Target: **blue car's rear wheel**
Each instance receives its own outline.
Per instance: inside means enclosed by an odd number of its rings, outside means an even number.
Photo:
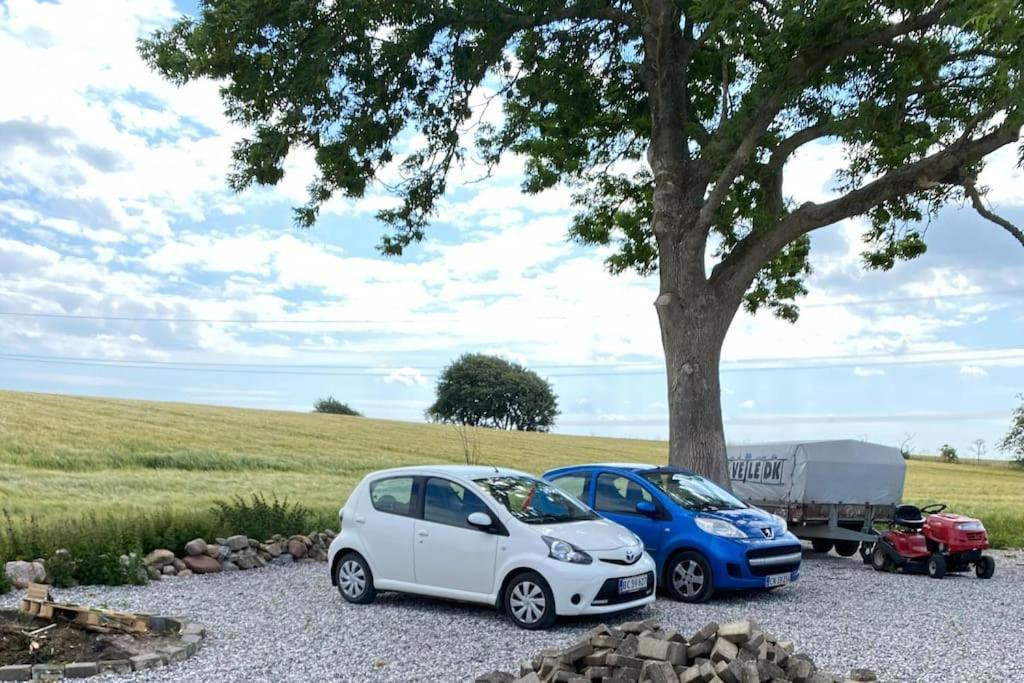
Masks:
[[[684,551],[674,556],[670,561],[665,570],[665,583],[669,593],[674,599],[685,602],[695,603],[706,602],[714,593],[714,580],[710,565],[703,555],[695,551]]]

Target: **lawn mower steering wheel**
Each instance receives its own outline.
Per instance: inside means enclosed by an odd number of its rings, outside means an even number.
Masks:
[[[920,508],[921,512],[929,515],[936,514],[945,510],[947,506],[944,504],[937,503],[926,506]]]

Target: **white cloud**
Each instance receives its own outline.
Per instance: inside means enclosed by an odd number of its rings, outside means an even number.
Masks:
[[[741,408],[748,409],[753,409],[755,406],[755,401],[748,399],[740,402],[739,405]]]
[[[861,367],[854,367],[853,374],[857,377],[864,377],[881,376],[885,375],[885,371],[879,368]]]
[[[426,379],[423,374],[418,369],[407,367],[395,369],[384,378],[384,382],[388,384],[399,384],[407,386],[422,386],[426,384]]]
[[[984,368],[976,365],[964,365],[959,368],[959,373],[965,376],[975,378],[986,377],[988,374]]]

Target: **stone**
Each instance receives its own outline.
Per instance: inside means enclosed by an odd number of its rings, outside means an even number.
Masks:
[[[65,678],[86,678],[99,674],[99,669],[97,663],[93,662],[77,662],[73,663],[69,663],[64,666],[64,674]]]
[[[186,555],[190,556],[194,556],[206,554],[207,548],[207,544],[203,538],[196,538],[186,543],[184,547]]]
[[[741,620],[743,621],[732,622],[721,625],[718,630],[718,636],[736,644],[746,641],[750,639],[754,629],[753,623],[749,620]]]
[[[187,568],[182,559],[175,558],[172,564],[177,572]]]
[[[287,548],[288,553],[292,555],[296,559],[300,559],[306,556],[308,549],[308,547],[301,541],[294,538],[288,541]]]
[[[157,648],[157,652],[165,656],[168,664],[180,663],[186,660],[188,656],[187,648],[179,645],[165,645]]]
[[[217,560],[205,554],[199,554],[186,557],[184,561],[185,567],[193,573],[198,574],[218,573],[222,571],[222,566]]]
[[[189,622],[182,626],[179,632],[181,636],[193,635],[197,635],[201,637],[205,636],[206,632],[205,626],[195,622]]]
[[[679,679],[680,683],[696,683],[701,680],[700,667],[696,665],[694,665],[687,668],[681,673],[679,675]]]
[[[161,579],[161,570],[155,566],[151,565],[144,565],[149,580],[154,581]]]
[[[742,675],[740,679],[740,683],[760,683],[760,677],[759,670],[755,662],[749,661],[744,663],[742,671]]]
[[[0,667],[0,681],[27,681],[32,679],[32,665],[9,665]]]
[[[543,683],[543,682],[539,675],[535,672],[531,672],[524,676],[516,679],[514,683]]]
[[[709,622],[702,627],[687,641],[689,645],[693,646],[713,638],[718,633],[718,624],[714,622]]]
[[[230,551],[240,551],[249,547],[249,539],[243,535],[236,535],[227,538],[225,544]]]
[[[759,674],[759,678],[763,680],[769,680],[773,678],[785,678],[785,671],[775,663],[766,659],[761,659],[756,662],[756,666]]]
[[[229,561],[223,561],[221,564],[222,570],[226,572],[229,571],[237,571],[241,568],[234,563]]]
[[[849,681],[854,681],[859,683],[864,682],[873,682],[878,681],[877,676],[871,669],[852,669],[847,677]]]
[[[98,673],[109,673],[126,674],[132,672],[132,663],[128,660],[105,660],[97,662]]]
[[[475,683],[514,683],[515,678],[512,674],[497,670],[478,677],[475,679]]]
[[[714,662],[729,662],[736,658],[739,650],[735,644],[721,635],[715,643],[710,655],[710,659]]]
[[[645,662],[641,671],[641,679],[653,683],[678,683],[678,676],[669,662],[663,661],[650,660]]]
[[[60,664],[37,664],[32,666],[32,680],[44,682],[57,681],[64,679],[64,665]]]
[[[249,554],[247,551],[242,553],[239,553],[235,562],[240,570],[248,570],[257,566],[257,556],[254,554]]]
[[[197,653],[201,646],[203,639],[202,635],[189,634],[181,637],[179,641],[183,647],[185,647],[190,657]]]
[[[308,547],[308,546],[312,545],[312,542],[308,536],[298,534],[290,537],[288,541],[297,541],[302,543]]]
[[[284,553],[272,559],[268,564],[275,565],[287,565],[294,564],[295,560],[293,556],[287,553]]]
[[[154,566],[158,568],[161,568],[166,565],[173,563],[175,556],[171,550],[165,549],[156,549],[147,554],[144,559],[144,564],[148,566]]]
[[[177,572],[176,576],[180,578],[184,578],[192,576],[193,572],[189,569],[185,568]]]
[[[283,554],[285,550],[285,545],[280,541],[274,541],[266,545],[266,550],[271,556],[275,558]]]
[[[177,570],[173,564],[166,564],[161,568],[161,573],[166,576],[177,575]]]
[[[14,588],[21,590],[27,589],[30,583],[42,583],[45,579],[45,568],[40,567],[36,563],[21,561],[6,562],[4,571]]]
[[[219,559],[220,552],[219,548],[221,547],[214,544],[207,544],[205,553],[206,555],[215,559]]]
[[[575,662],[593,653],[594,649],[593,645],[588,641],[582,641],[563,650],[558,654],[562,662],[570,664]]]
[[[149,654],[144,654],[131,657],[130,660],[133,670],[137,671],[154,668],[162,667],[165,663],[164,655],[157,653],[151,653]]]

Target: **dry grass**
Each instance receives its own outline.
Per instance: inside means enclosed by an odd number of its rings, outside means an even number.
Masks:
[[[335,511],[361,476],[371,470],[402,465],[463,461],[463,442],[453,427],[318,414],[305,414],[178,404],[0,392],[0,506],[17,518],[52,519],[91,512],[112,514],[127,507],[185,511],[205,507],[236,494],[262,493],[295,501],[321,512]],[[1024,545],[1024,472],[1004,467],[964,463],[957,466],[912,459],[909,464],[906,499],[917,502],[945,501],[952,509],[982,516],[1002,544]],[[663,442],[477,430],[482,462],[538,473],[558,465],[607,460],[664,463],[668,454]]]

